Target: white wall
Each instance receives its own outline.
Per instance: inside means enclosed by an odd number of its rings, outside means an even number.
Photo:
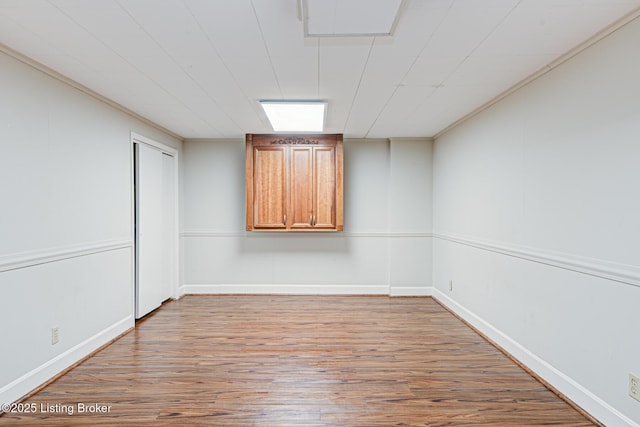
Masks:
[[[183,152],[182,292],[218,292],[369,293],[405,295],[434,294],[607,425],[640,425],[640,403],[627,396],[628,372],[640,373],[639,319],[640,283],[640,166],[640,87],[639,22],[636,21],[432,143],[422,140],[346,140],[345,145],[345,232],[315,235],[244,232],[244,141],[186,141]],[[0,92],[6,102],[0,103],[0,201],[0,324],[5,327],[0,355],[0,403],[11,402],[133,325],[133,313],[130,131],[180,149],[180,142],[4,54],[0,54]],[[51,326],[60,326],[60,344],[51,346]]]
[[[432,164],[433,143],[424,141],[400,138],[390,140],[389,202],[390,266],[390,294],[395,295],[430,295],[432,268]]]
[[[2,150],[0,157],[0,321],[3,331],[0,349],[0,403],[12,402],[120,333],[133,326],[131,135],[132,131],[179,148],[181,143],[82,92],[0,52],[0,146]],[[59,326],[60,343],[51,345],[52,326]]]
[[[435,294],[608,426],[640,424],[640,403],[627,395],[629,372],[640,374],[640,123],[640,20],[635,21],[438,139],[434,146],[434,242],[433,281]],[[453,291],[449,291],[448,282],[453,279]]]
[[[184,254],[184,285],[182,293],[229,292],[385,294],[391,293],[424,294],[430,286],[431,266],[423,261],[430,255],[431,207],[431,142],[424,140],[345,140],[344,167],[344,232],[315,234],[291,233],[245,232],[245,140],[211,140],[207,141],[186,141],[184,145],[184,230],[182,242]],[[403,212],[412,212],[409,218]]]

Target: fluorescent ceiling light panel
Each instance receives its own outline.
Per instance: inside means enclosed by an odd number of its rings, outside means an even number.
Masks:
[[[400,12],[403,0],[302,0],[305,32],[305,37],[364,36],[388,36],[392,34]]]
[[[326,102],[318,101],[260,101],[274,131],[279,132],[322,132],[324,128],[324,120],[325,116]]]

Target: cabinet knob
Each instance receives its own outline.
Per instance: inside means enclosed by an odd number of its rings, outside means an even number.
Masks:
[[[286,215],[283,216],[283,222],[285,226],[286,224],[286,218],[287,220]]]

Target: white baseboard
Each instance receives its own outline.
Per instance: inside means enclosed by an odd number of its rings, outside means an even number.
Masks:
[[[78,344],[10,383],[0,389],[0,404],[9,403],[13,403],[51,379],[61,372],[102,346],[134,326],[134,320],[133,316],[128,316],[109,327]]]
[[[428,286],[414,287],[404,286],[406,287],[392,285],[389,289],[389,295],[392,296],[402,297],[403,296],[432,296],[434,287]]]
[[[351,285],[304,285],[286,284],[282,285],[266,284],[187,284],[179,288],[179,295],[192,294],[278,294],[301,295],[389,295],[389,285],[361,285],[357,286]]]
[[[432,288],[432,296],[501,347],[511,355],[592,416],[609,427],[640,427],[640,425],[612,407],[585,388],[563,373],[484,320],[451,298],[447,294],[436,288]]]
[[[282,285],[260,284],[193,284],[191,285],[183,285],[178,290],[178,296],[182,296],[186,294],[276,294],[327,295],[379,295],[402,296],[431,296],[433,288],[429,287],[408,286],[366,285]]]

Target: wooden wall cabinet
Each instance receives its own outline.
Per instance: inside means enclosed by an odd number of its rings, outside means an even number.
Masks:
[[[300,135],[246,134],[246,231],[343,231],[343,139],[342,134]]]

